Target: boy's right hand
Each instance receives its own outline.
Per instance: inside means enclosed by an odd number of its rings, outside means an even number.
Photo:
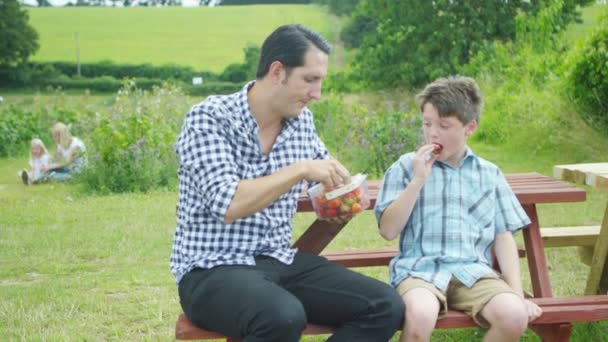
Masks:
[[[437,158],[439,156],[431,152],[436,148],[436,144],[428,144],[419,148],[415,155],[413,159],[413,168],[414,176],[413,180],[416,180],[423,183],[425,182],[429,175],[433,164]],[[430,154],[431,157],[427,159]]]

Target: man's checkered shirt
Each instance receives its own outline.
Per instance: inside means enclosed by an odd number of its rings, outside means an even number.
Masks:
[[[241,179],[253,179],[269,175],[297,161],[315,159],[328,159],[329,155],[324,145],[317,136],[311,112],[306,107],[297,118],[285,120],[281,131],[268,155],[262,154],[258,137],[259,128],[248,107],[247,94],[254,82],[250,82],[238,93],[222,96],[212,96],[192,108],[187,114],[175,147],[180,163],[178,174],[179,182],[179,195],[177,215],[177,223],[170,262],[171,269],[178,283],[185,274],[195,268],[210,268],[221,265],[255,265],[254,256],[268,255],[286,264],[292,263],[295,252],[291,247],[292,220],[297,208],[298,199],[304,189],[305,181],[300,182],[262,211],[235,221],[231,224],[224,224],[224,217]]]
[[[391,261],[389,267],[391,285],[396,286],[404,279],[411,276],[420,278],[432,283],[438,288],[445,291],[453,275],[470,288],[481,276],[497,276],[491,266],[491,250],[497,234],[509,231],[513,233],[531,222],[497,166],[474,155],[469,148],[467,153],[459,168],[454,168],[445,163],[437,161],[432,166],[431,172],[425,184],[418,195],[417,200],[410,217],[400,237],[400,254]],[[414,153],[409,153],[404,155],[388,169],[376,202],[375,213],[378,221],[384,211],[402,192],[413,178],[412,163]]]

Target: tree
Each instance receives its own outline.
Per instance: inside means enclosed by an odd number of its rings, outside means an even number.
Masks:
[[[36,52],[39,48],[38,41],[38,34],[28,23],[29,17],[27,12],[21,9],[17,0],[0,0],[0,67],[14,67],[22,65],[28,60],[29,56]]]
[[[557,15],[555,31],[563,29],[566,24],[577,18],[577,6],[587,4],[592,0],[500,0],[466,1],[442,0],[429,1],[407,0],[398,1],[384,0],[368,0],[359,4],[351,20],[352,28],[345,28],[350,46],[360,44],[353,72],[363,81],[374,87],[409,86],[420,86],[439,76],[444,76],[455,72],[458,66],[468,63],[471,56],[488,42],[499,40],[513,40],[516,35],[516,16],[526,13],[534,14],[556,2],[562,2],[561,11]],[[355,37],[359,33],[363,33],[364,37]],[[363,22],[374,27],[362,25]]]

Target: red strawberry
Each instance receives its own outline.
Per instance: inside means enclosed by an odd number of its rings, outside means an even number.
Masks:
[[[326,217],[330,218],[338,216],[337,215],[337,210],[335,209],[327,209],[326,212]]]
[[[433,156],[435,156],[440,155],[443,149],[443,145],[442,145],[438,143],[434,143],[435,147],[432,152]]]

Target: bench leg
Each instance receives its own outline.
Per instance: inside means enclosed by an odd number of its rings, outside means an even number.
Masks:
[[[537,335],[539,335],[544,342],[569,342],[572,329],[572,325],[568,323],[562,323],[564,324],[541,325],[531,326],[531,329],[535,331]]]
[[[601,294],[605,294],[608,289],[608,270],[606,270],[607,265],[606,260],[608,257],[608,205],[607,205],[604,216],[603,221],[601,225],[600,232],[597,238],[593,253],[593,257],[591,261],[591,267],[586,286],[585,293],[589,295]]]

